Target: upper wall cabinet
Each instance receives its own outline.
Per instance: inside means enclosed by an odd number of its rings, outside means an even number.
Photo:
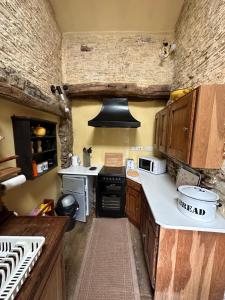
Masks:
[[[156,115],[155,138],[155,143],[158,150],[167,155],[175,158],[189,165],[194,168],[200,168],[217,169],[221,167],[223,159],[224,147],[225,100],[225,85],[205,85],[199,87],[162,110]]]

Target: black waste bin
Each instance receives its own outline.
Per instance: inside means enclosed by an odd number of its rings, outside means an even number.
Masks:
[[[55,208],[56,214],[60,216],[69,216],[70,218],[67,228],[67,231],[69,231],[73,229],[75,225],[77,211],[79,210],[79,205],[73,194],[63,194],[58,200]]]

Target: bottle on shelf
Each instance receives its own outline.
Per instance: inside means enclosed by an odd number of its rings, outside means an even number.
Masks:
[[[32,162],[33,176],[36,177],[38,176],[37,168],[37,164],[35,160],[32,161]]]

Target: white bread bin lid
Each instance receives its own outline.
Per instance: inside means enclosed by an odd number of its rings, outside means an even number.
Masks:
[[[178,188],[179,192],[183,194],[188,197],[190,197],[197,200],[210,202],[214,202],[218,200],[219,200],[219,196],[214,192],[208,190],[197,186],[183,185]]]

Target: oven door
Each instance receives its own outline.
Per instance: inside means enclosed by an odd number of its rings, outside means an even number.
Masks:
[[[151,161],[146,159],[139,158],[139,169],[142,169],[149,172],[151,171]]]

